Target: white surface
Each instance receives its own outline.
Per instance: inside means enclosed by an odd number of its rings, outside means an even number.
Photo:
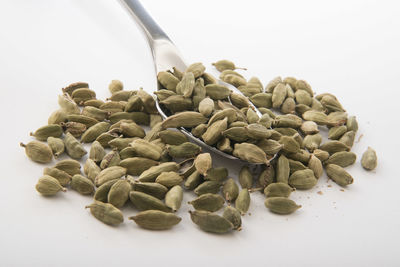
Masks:
[[[188,62],[202,61],[207,64],[226,57],[249,69],[246,74],[260,77],[264,83],[278,75],[307,79],[318,94],[327,91],[336,94],[350,114],[357,116],[363,137],[353,150],[360,156],[356,164],[347,170],[355,177],[355,183],[343,192],[324,176],[314,190],[294,193],[293,198],[304,207],[291,216],[277,216],[264,209],[262,194],[252,193],[251,216],[243,217],[243,231],[221,236],[204,233],[190,222],[187,205],[178,213],[184,220],[171,231],[153,232],[140,229],[130,220],[115,229],[99,223],[83,207],[92,200],[71,191],[51,199],[40,197],[33,188],[44,167],[28,160],[17,143],[30,141],[28,133],[45,124],[50,113],[58,108],[56,100],[61,87],[76,81],[87,81],[101,99],[108,96],[107,85],[111,79],[120,78],[128,88],[155,87],[155,78],[150,53],[144,38],[132,20],[116,1],[10,1],[3,0],[0,4],[0,105],[2,117],[1,135],[2,143],[1,163],[0,240],[0,266],[161,266],[305,266],[399,266],[400,212],[398,152],[400,148],[398,111],[399,105],[400,22],[398,1],[255,1],[210,1],[147,0],[144,5],[178,46]],[[361,154],[369,145],[377,150],[379,161],[377,170],[369,173],[361,169],[359,161]],[[236,177],[239,166],[231,166],[231,175]],[[126,208],[125,215],[134,214],[134,210]],[[188,201],[194,195],[186,194],[184,201]],[[217,165],[233,165],[218,160]]]

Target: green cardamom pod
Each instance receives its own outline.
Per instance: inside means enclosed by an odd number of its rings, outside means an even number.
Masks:
[[[232,230],[234,227],[232,223],[223,217],[213,213],[206,211],[189,211],[191,218],[192,221],[197,225],[204,231],[214,233],[220,233],[218,234],[226,233]]]
[[[178,113],[167,118],[167,119],[162,122],[162,126],[164,129],[169,128],[173,128],[186,127],[190,128],[199,125],[197,124],[205,123],[208,119],[201,114],[201,113],[190,111],[186,111],[184,112]]]
[[[217,84],[209,84],[205,86],[206,94],[208,96],[212,99],[215,100],[220,100],[227,99],[229,96],[231,92],[231,90],[227,87],[223,85]]]
[[[183,96],[187,98],[191,97],[192,95],[195,83],[195,78],[193,73],[191,72],[185,72],[180,82],[177,84],[176,89],[176,93]]]
[[[198,155],[194,161],[194,164],[196,169],[200,174],[205,175],[210,168],[211,170],[212,164],[212,159],[210,153],[202,153]]]
[[[239,144],[235,144],[233,152],[233,155],[241,159],[250,163],[264,163],[268,165],[269,164],[269,160],[268,160],[264,151],[256,145],[248,143],[243,143]]]
[[[110,189],[108,195],[108,202],[117,208],[122,208],[125,204],[126,202],[129,198],[129,194],[131,190],[131,186],[129,182],[126,180],[119,180],[113,184]]]
[[[202,138],[206,144],[211,145],[215,145],[222,137],[222,132],[226,129],[227,129],[228,120],[227,116],[225,119],[219,120],[208,126],[207,130],[205,132],[202,136]]]
[[[238,176],[239,183],[243,189],[248,189],[252,188],[253,184],[253,176],[249,169],[249,167],[245,165],[245,166],[242,167],[239,173],[239,178]]]
[[[49,116],[48,120],[48,124],[60,124],[67,121],[67,114],[64,110],[60,109],[55,111]]]
[[[319,133],[318,124],[313,121],[304,121],[301,126],[300,129],[305,135],[310,135]]]
[[[194,189],[194,193],[197,195],[203,195],[201,194],[211,193],[215,194],[219,192],[221,185],[222,184],[218,181],[214,181],[210,180],[212,181],[206,181],[200,184]]]
[[[344,168],[345,167],[349,166],[355,163],[357,156],[356,154],[352,152],[342,151],[341,152],[337,152],[331,155],[324,163],[325,165],[332,164],[338,165]]]
[[[67,173],[72,176],[76,174],[80,174],[81,173],[80,169],[81,167],[79,162],[75,160],[71,159],[65,159],[67,160],[62,160],[57,162],[54,167]]]
[[[300,134],[296,133],[295,135],[291,136],[282,136],[279,141],[283,146],[282,149],[284,152],[291,153],[295,153],[299,151],[300,150],[300,146],[298,142],[297,142],[295,138]]]
[[[301,205],[298,205],[293,201],[285,197],[270,197],[265,200],[265,206],[272,212],[283,215],[292,213],[296,211],[297,209],[301,208]]]
[[[147,211],[141,211],[136,215],[128,218],[136,222],[136,224],[145,229],[152,230],[167,230],[178,224],[181,220],[182,219],[174,214],[161,211],[157,210],[145,210]]]
[[[157,198],[147,194],[141,192],[135,191],[130,191],[129,196],[130,200],[137,209],[141,211],[148,210],[158,210],[166,212],[170,212],[172,211],[170,207],[166,206],[162,201]]]
[[[64,141],[61,139],[50,136],[47,138],[47,142],[52,151],[53,154],[56,159],[60,154],[61,154],[64,152],[65,148]]]
[[[65,186],[69,184],[72,178],[69,174],[63,171],[53,167],[53,168],[46,167],[43,172],[44,175],[47,175],[57,179],[62,186]]]
[[[122,90],[123,90],[123,83],[119,80],[112,80],[108,87],[109,90],[111,94],[113,94]]]
[[[123,215],[121,211],[112,205],[107,203],[103,203],[99,201],[95,201],[94,203],[85,207],[90,209],[90,211],[95,218],[104,223],[110,225],[117,225],[122,223],[123,221]]]
[[[165,144],[174,145],[179,145],[183,143],[188,142],[188,138],[182,132],[174,130],[163,130],[158,133],[158,135]]]
[[[212,64],[218,71],[222,72],[226,70],[231,70],[240,69],[247,70],[244,68],[240,68],[236,67],[234,63],[232,61],[226,60],[220,60]]]
[[[212,212],[217,211],[222,208],[225,202],[224,198],[222,197],[218,194],[207,193],[201,195],[195,199],[187,203],[193,206],[196,210],[201,210],[208,211]]]
[[[93,193],[94,193],[95,190],[93,182],[89,179],[79,174],[75,174],[77,175],[72,176],[71,184],[71,188],[75,190],[79,193],[83,195],[89,195]]]
[[[270,184],[276,181],[276,177],[275,170],[272,164],[269,166],[265,166],[265,167],[261,172],[258,177],[258,182],[261,187],[264,188]]]
[[[162,71],[164,72],[160,72],[157,74],[157,78],[160,83],[163,87],[167,89],[175,92],[177,84],[178,84],[180,80],[170,73],[168,72],[166,72]]]
[[[329,157],[329,153],[326,151],[320,149],[316,149],[313,151],[313,155],[314,155],[322,161],[320,162],[322,162],[326,161]]]
[[[169,172],[173,171],[174,172],[178,171],[180,165],[174,162],[165,162],[167,163],[162,163],[158,165],[148,168],[148,169],[141,173],[138,179],[141,182],[154,182],[159,175],[163,172]]]
[[[104,183],[99,187],[97,189],[95,192],[94,196],[94,200],[96,200],[105,203],[108,201],[108,195],[111,188],[119,179],[113,179],[115,180],[111,180]]]
[[[60,191],[66,192],[66,190],[60,183],[57,179],[48,175],[45,175],[41,177],[36,185],[36,190],[41,194],[45,196],[52,196],[59,192]]]
[[[263,139],[258,142],[257,141],[257,146],[261,149],[268,155],[274,155],[280,151],[283,147],[283,145],[278,141],[271,139]],[[276,132],[278,134],[279,134],[279,139],[280,139],[282,135]]]
[[[312,152],[319,147],[322,141],[322,135],[318,133],[310,135],[306,135],[304,139],[303,140],[303,146],[311,152]]]
[[[343,125],[339,126],[337,126],[330,128],[328,134],[328,138],[332,140],[338,140],[341,136],[342,138],[343,134],[347,132],[347,127]]]
[[[297,189],[305,190],[313,188],[317,183],[317,179],[315,178],[314,173],[311,169],[307,169],[303,170],[300,170],[296,171],[290,175],[289,180],[289,185]]]
[[[181,186],[179,185],[175,185],[166,193],[165,198],[165,205],[171,208],[173,212],[176,212],[181,206],[182,201],[183,197],[183,190]]]
[[[62,110],[68,114],[79,114],[81,113],[79,108],[78,106],[73,100],[68,93],[63,93],[63,95],[59,95],[58,98],[58,103]]]
[[[195,156],[201,152],[201,147],[193,143],[189,142],[186,142],[176,146],[174,145],[168,145],[167,148],[169,155],[174,158],[191,158]]]
[[[245,188],[240,191],[236,199],[235,204],[236,209],[243,215],[248,211],[250,204],[250,195],[248,189]]]
[[[71,95],[72,99],[79,105],[83,105],[84,102],[88,100],[95,99],[96,97],[96,93],[92,90],[88,88],[80,88],[75,90],[74,90]]]
[[[60,124],[51,124],[41,127],[34,132],[35,133],[30,133],[30,135],[35,137],[37,140],[42,141],[46,141],[48,137],[54,137],[58,138],[62,136],[63,130]]]
[[[168,188],[161,184],[153,182],[136,182],[132,184],[132,189],[135,191],[142,192],[150,195],[155,197],[159,199],[163,199],[168,191]]]
[[[189,190],[194,190],[197,186],[203,182],[203,179],[201,175],[198,171],[194,171],[193,173],[189,175],[184,184],[185,188]]]
[[[224,184],[222,188],[222,192],[223,196],[226,200],[229,203],[235,200],[237,197],[239,193],[239,188],[234,179],[230,178]]]
[[[268,185],[264,190],[264,196],[265,194],[266,198],[275,197],[283,197],[288,198],[293,191],[295,191],[295,189],[291,187],[286,183],[276,182],[278,183],[273,183]]]
[[[181,177],[178,173],[171,171],[169,172],[163,172],[156,178],[155,182],[159,183],[169,188],[174,186],[177,185],[181,184],[181,183],[183,180],[182,175]]]
[[[270,93],[258,93],[253,95],[249,98],[252,103],[258,108],[272,108],[272,94]]]
[[[101,134],[106,132],[109,130],[110,126],[110,124],[106,122],[100,122],[96,124],[87,129],[85,133],[83,134],[81,138],[81,142],[85,143],[89,143],[95,141]]]
[[[308,168],[302,163],[302,162],[290,159],[287,160],[289,160],[290,174],[292,174],[297,171],[300,170],[304,170]]]
[[[358,130],[358,123],[355,116],[352,116],[348,117],[346,124],[347,130],[348,131],[352,131],[356,133]]]
[[[376,168],[377,164],[377,156],[375,150],[370,147],[368,147],[368,149],[364,152],[362,156],[361,163],[364,169],[368,170],[372,170]]]
[[[94,182],[96,177],[101,171],[100,167],[95,163],[92,159],[88,158],[85,163],[84,166],[84,174],[93,182]]]
[[[135,176],[141,175],[144,171],[148,170],[150,167],[155,166],[159,164],[158,162],[147,158],[139,157],[135,157],[131,158],[127,158],[121,161],[120,162],[120,166],[121,166],[127,169],[127,174]]]
[[[276,169],[276,179],[278,183],[283,183],[287,185],[290,174],[290,170],[289,161],[284,155],[280,155],[277,162]]]
[[[68,132],[65,136],[64,140],[65,148],[66,151],[69,156],[74,159],[81,159],[85,154],[86,156],[87,152],[80,142],[74,137],[69,133]]]
[[[86,128],[88,128],[98,123],[99,123],[99,121],[95,119],[84,115],[76,114],[70,114],[68,115],[67,116],[67,120],[70,122],[75,122],[80,123],[86,125]]]
[[[233,224],[234,228],[233,229],[240,231],[242,222],[241,219],[241,215],[239,211],[235,208],[231,206],[227,206],[224,210],[222,217],[229,221]]]
[[[326,151],[331,155],[337,152],[345,151],[349,151],[350,149],[351,148],[347,145],[339,141],[333,140],[335,141],[329,141],[325,143],[320,146],[320,149]]]
[[[127,174],[127,169],[121,166],[113,166],[103,170],[96,176],[95,181],[96,186],[100,186],[106,182],[111,180],[118,179]]]
[[[328,164],[330,165],[326,165],[325,169],[326,169],[327,176],[339,185],[342,186],[346,186],[353,183],[353,179],[351,175],[348,173],[341,167],[337,165],[333,164]]]
[[[310,159],[308,163],[308,168],[311,169],[314,173],[315,178],[318,179],[323,175],[323,166],[321,162],[315,155],[311,155]]]
[[[355,138],[355,132],[353,131],[348,131],[350,132],[347,132],[338,140],[349,148],[348,149],[349,151],[352,146],[353,146]]]
[[[25,152],[28,157],[29,158],[33,161],[40,163],[47,163],[51,162],[53,158],[53,154],[51,148],[47,145],[38,141],[32,141],[26,144],[20,143],[20,146],[25,148]]]
[[[95,162],[101,162],[106,154],[106,153],[103,147],[98,141],[94,141],[91,146],[89,153],[89,158],[93,160]]]

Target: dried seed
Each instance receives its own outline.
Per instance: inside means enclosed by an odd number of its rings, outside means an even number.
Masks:
[[[206,96],[199,104],[199,108],[198,106],[199,111],[203,116],[208,117],[211,115],[214,110],[214,102],[211,98],[207,97]]]
[[[268,155],[274,155],[280,151],[283,147],[283,145],[279,142],[272,139],[263,139],[264,140],[260,140],[257,144],[257,146],[261,149]],[[279,138],[280,140],[280,136],[281,136],[280,134]],[[272,136],[270,137],[272,138]]]
[[[280,83],[278,84],[277,84],[273,91],[272,96],[272,107],[277,108],[278,108],[281,106],[285,99],[287,95],[287,90],[285,84],[281,83]]]
[[[320,149],[326,151],[330,154],[333,154],[337,152],[344,151],[349,151],[350,149],[350,147],[343,143],[339,141],[333,140],[335,141],[329,141],[325,143],[320,146]]]
[[[130,183],[126,180],[119,180],[113,184],[110,189],[108,195],[108,202],[117,208],[122,208],[126,202],[129,198],[129,192],[131,191],[131,187]]]
[[[51,124],[41,127],[34,132],[35,133],[30,133],[30,135],[35,137],[37,140],[42,141],[46,141],[48,137],[54,137],[58,138],[62,136],[63,131],[62,127],[58,124]]]
[[[121,159],[117,149],[114,149],[106,154],[103,158],[100,164],[100,168],[103,169],[114,166],[118,166],[120,163]]]
[[[242,167],[239,173],[239,183],[243,189],[245,188],[249,189],[252,188],[253,184],[253,176],[249,169],[249,167],[245,165],[245,166]]]
[[[92,181],[94,182],[96,177],[101,171],[100,167],[95,163],[92,159],[88,158],[85,163],[84,166],[84,172],[87,177]]]
[[[71,180],[72,176],[67,173],[63,171],[53,167],[54,168],[50,168],[46,167],[43,172],[44,175],[47,175],[52,177],[58,180],[61,185],[61,186],[65,186],[69,184]]]
[[[197,78],[203,75],[205,70],[205,68],[203,64],[201,63],[192,63],[192,64],[188,66],[185,72],[189,72],[193,73],[194,77]]]
[[[78,106],[73,100],[68,93],[64,93],[63,95],[59,95],[58,97],[58,101],[59,105],[64,112],[68,114],[80,114],[80,110]]]
[[[193,91],[195,83],[195,78],[193,73],[191,72],[185,72],[180,82],[177,84],[176,89],[176,93],[181,95],[187,98],[192,96]]]
[[[174,162],[165,162],[167,163],[162,163],[156,166],[153,166],[141,173],[138,180],[141,182],[154,182],[159,175],[163,172],[168,172],[172,171],[174,172],[178,171],[180,165]]]
[[[137,209],[141,211],[148,210],[158,210],[166,212],[170,212],[172,211],[170,207],[168,207],[160,200],[159,199],[147,194],[141,192],[135,191],[130,191],[129,196],[130,200]]]
[[[87,88],[89,87],[88,83],[84,82],[76,82],[74,83],[73,83],[64,88],[62,88],[62,90],[64,93],[68,93],[70,95],[72,94],[74,90],[81,88]]]
[[[62,139],[53,137],[52,138],[51,136],[47,138],[47,142],[52,151],[53,154],[56,159],[60,154],[61,154],[64,152],[65,148],[64,142]]]
[[[215,100],[222,100],[228,98],[231,92],[231,90],[227,87],[223,85],[215,84],[209,84],[205,86],[206,94],[208,96],[212,99]]]
[[[194,164],[196,169],[200,174],[205,175],[206,175],[207,171],[212,167],[212,159],[210,153],[201,153],[203,154],[199,154],[194,161]]]
[[[101,162],[106,154],[106,153],[103,147],[98,141],[94,141],[91,146],[89,153],[89,158],[93,160],[95,162]]]
[[[210,180],[211,181],[206,181],[197,186],[194,190],[194,192],[196,195],[200,195],[208,193],[212,193],[215,194],[219,192],[221,185],[222,184],[218,181]]]
[[[77,175],[72,176],[71,184],[71,188],[83,195],[88,195],[92,194],[95,190],[93,182],[89,179],[79,174],[75,174]]]
[[[253,95],[249,98],[252,103],[258,108],[272,108],[272,94],[270,93],[258,93]]]
[[[70,122],[74,122],[81,123],[87,126],[85,127],[88,128],[98,123],[99,121],[95,119],[84,115],[71,114],[67,116],[67,120]]]
[[[78,104],[82,106],[84,102],[88,100],[95,99],[96,97],[96,93],[88,88],[80,88],[75,90],[74,90],[71,95],[72,99]]]
[[[67,160],[62,160],[57,162],[54,167],[67,173],[72,176],[76,174],[80,174],[81,173],[80,169],[81,167],[79,162],[75,160],[71,159],[65,159]]]
[[[95,183],[97,187],[100,186],[106,182],[110,181],[111,180],[118,179],[127,174],[127,169],[123,167],[119,166],[113,166],[103,170],[97,175],[95,179]]]
[[[178,84],[180,80],[170,73],[168,72],[166,72],[162,71],[164,72],[160,72],[157,74],[157,78],[160,83],[163,87],[167,89],[175,92],[177,84]]]
[[[215,145],[222,137],[222,132],[227,129],[228,119],[227,117],[223,118],[225,119],[219,120],[208,126],[207,130],[205,132],[202,136],[202,138],[206,144],[211,145]]]
[[[347,132],[347,127],[343,125],[341,126],[336,126],[329,129],[328,138],[332,140],[338,140],[343,134]]]
[[[348,131],[350,132],[346,132],[339,140],[339,142],[343,143],[345,145],[350,149],[353,146],[355,138],[355,132],[353,131]]]
[[[299,90],[304,90],[310,94],[310,96],[313,96],[313,92],[311,87],[306,81],[302,80],[297,80],[295,85],[295,89],[296,91]]]
[[[322,141],[322,134],[321,136],[318,132],[317,134],[310,135],[306,135],[303,141],[302,145],[311,152],[312,152],[316,149],[318,149]]]
[[[122,90],[123,90],[123,83],[119,80],[112,80],[108,87],[109,90],[111,94],[113,94]]]
[[[251,163],[264,163],[268,165],[269,161],[266,157],[266,155],[264,151],[256,145],[248,143],[243,143],[239,144],[235,144],[234,148],[233,155],[241,159]]]
[[[222,208],[225,202],[224,198],[217,194],[206,193],[201,195],[195,199],[187,203],[193,206],[196,210],[202,210],[206,211],[213,212],[217,211]]]
[[[64,140],[65,148],[66,151],[69,156],[74,159],[81,159],[85,154],[86,156],[87,152],[80,142],[74,137],[69,133],[68,132],[65,136]]]
[[[162,126],[164,129],[169,128],[173,128],[186,127],[190,128],[198,125],[199,124],[204,123],[208,120],[201,113],[190,111],[185,111],[187,112],[182,112],[171,116],[162,122]]]
[[[192,221],[200,227],[203,231],[215,233],[220,233],[218,234],[225,233],[231,231],[234,227],[232,223],[226,219],[216,214],[206,211],[189,211],[191,218]]]
[[[41,194],[45,196],[52,196],[56,194],[60,191],[66,192],[66,190],[60,183],[57,179],[52,177],[48,175],[43,175],[38,181],[38,182],[35,187],[37,191]]]
[[[275,87],[279,84],[282,83],[282,80],[280,76],[276,77],[267,84],[265,88],[265,92],[271,93],[273,92]]]
[[[346,186],[353,183],[353,179],[352,176],[348,173],[341,167],[337,165],[334,164],[330,164],[325,167],[328,177],[341,186]]]
[[[364,152],[362,156],[361,163],[364,169],[368,170],[372,170],[376,168],[377,164],[377,156],[375,150],[370,147],[368,147],[368,149]]]
[[[32,141],[26,144],[20,143],[20,146],[25,148],[25,152],[28,157],[33,161],[40,163],[47,163],[51,162],[53,158],[53,154],[51,148],[47,145],[38,141]]]
[[[240,231],[242,222],[241,219],[241,215],[239,211],[235,208],[230,206],[227,206],[224,210],[222,217],[224,218],[232,223],[234,227],[234,229]]]
[[[84,208],[90,208],[90,211],[95,218],[104,223],[110,225],[117,225],[122,223],[123,221],[123,215],[121,211],[112,205],[107,203],[103,203],[99,201],[96,201],[90,205],[89,205]]]
[[[186,135],[179,131],[173,130],[163,130],[158,133],[158,135],[165,144],[174,145],[178,145],[188,142],[188,137],[187,139]]]
[[[167,230],[178,224],[181,220],[182,219],[174,214],[161,211],[157,210],[145,210],[147,211],[141,211],[136,215],[128,218],[136,222],[136,224],[145,229],[152,230]]]
[[[116,179],[106,182],[96,189],[94,196],[94,200],[101,201],[99,202],[107,203],[108,199],[108,195],[111,188],[119,179]]]
[[[141,88],[137,91],[137,95],[141,100],[143,104],[144,110],[144,111],[149,114],[158,114],[158,111],[156,107],[155,100],[152,95],[151,95]]]
[[[312,155],[308,163],[308,168],[312,170],[314,173],[315,178],[319,179],[323,174],[323,167],[321,162],[316,156]]]
[[[275,170],[272,164],[271,166],[266,166],[261,172],[258,177],[258,182],[261,187],[264,188],[275,181]]]
[[[186,142],[176,146],[174,145],[168,145],[167,147],[168,153],[171,157],[176,158],[190,158],[195,156],[201,152],[201,147],[193,143],[189,142]]]
[[[236,199],[239,193],[239,188],[234,179],[230,178],[224,184],[222,188],[222,192],[223,196],[226,200],[226,201],[230,203]]]
[[[279,141],[283,146],[282,149],[284,152],[291,153],[295,153],[299,151],[300,150],[300,146],[298,142],[296,141],[295,137],[299,135],[297,132],[295,135],[291,136],[282,136]]]
[[[295,191],[295,189],[291,187],[286,183],[282,183],[278,182],[277,183],[273,183],[268,185],[264,190],[264,196],[265,194],[266,198],[275,197],[283,197],[288,198],[293,191]]]
[[[163,172],[159,175],[157,177],[155,181],[156,182],[161,184],[167,187],[168,188],[181,184],[181,183],[183,180],[182,175],[181,177],[178,173],[171,171],[169,172]]]
[[[243,215],[248,211],[250,204],[250,195],[248,190],[246,189],[242,189],[239,193],[236,199],[235,204],[236,209]]]
[[[67,114],[64,110],[60,109],[55,111],[49,116],[48,120],[48,124],[59,124],[67,121]]]
[[[346,124],[347,128],[347,131],[352,131],[356,133],[358,130],[358,123],[355,116],[352,116],[348,117]]]
[[[234,63],[232,61],[226,60],[220,60],[211,64],[214,66],[215,66],[216,69],[221,72],[225,70],[231,70],[240,69],[247,70],[244,68],[240,68],[236,67]]]
[[[193,173],[189,175],[184,184],[185,188],[189,190],[194,190],[199,184],[203,182],[203,179],[200,173],[196,171],[193,172]]]
[[[163,199],[168,191],[168,188],[161,184],[153,182],[136,182],[132,184],[132,189],[135,191],[137,191],[145,193],[153,196],[159,199]]]
[[[65,133],[70,133],[76,138],[80,137],[85,131],[86,131],[87,127],[85,124],[77,122],[63,122],[59,124],[63,127]]]
[[[121,166],[127,169],[127,174],[135,176],[141,175],[142,173],[150,168],[159,164],[158,162],[147,158],[139,157],[135,157],[131,158],[127,158],[121,161],[120,162],[120,166]]]
[[[329,153],[326,151],[320,149],[316,149],[313,151],[313,155],[314,155],[322,161],[320,162],[322,162],[326,161],[329,157]]]
[[[355,153],[351,152],[343,151],[339,152],[337,152],[331,155],[331,156],[323,163],[327,165],[330,164],[334,164],[343,167],[343,168],[351,165],[355,163],[357,157]]]
[[[289,161],[284,155],[280,155],[280,156],[277,162],[276,169],[276,179],[278,183],[283,183],[287,185],[290,174],[290,170]]]
[[[285,197],[270,197],[265,200],[265,206],[272,212],[283,215],[292,213],[298,209],[301,208],[301,205],[298,205],[293,201]]]
[[[236,75],[228,74],[229,75],[225,75],[223,81],[236,87],[243,86],[247,85],[247,81],[243,78],[240,77]]]
[[[314,172],[310,169],[307,169],[303,170],[299,170],[290,175],[289,180],[289,185],[297,189],[305,190],[310,189],[316,185],[317,184],[317,180],[314,175]]]

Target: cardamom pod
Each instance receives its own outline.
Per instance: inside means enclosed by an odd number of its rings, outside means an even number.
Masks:
[[[328,164],[330,165],[326,165],[325,169],[326,169],[327,176],[339,185],[342,186],[346,186],[353,183],[353,179],[352,176],[341,167],[337,165],[333,164]]]
[[[183,190],[181,186],[179,185],[175,185],[166,193],[165,198],[165,205],[171,208],[173,212],[176,212],[181,206],[182,201],[183,197]]]
[[[105,203],[103,203],[99,201],[95,201],[95,202],[85,207],[85,208],[89,208],[91,213],[95,218],[104,223],[110,225],[117,225],[122,223],[123,221],[123,216],[122,212],[111,204]]]
[[[158,210],[166,212],[172,212],[171,208],[167,206],[160,200],[159,199],[147,194],[141,192],[135,191],[130,191],[129,196],[130,200],[137,209],[141,211],[148,210]]]
[[[250,195],[248,189],[245,188],[240,191],[236,199],[235,204],[236,209],[243,215],[248,211],[250,204]]]
[[[57,179],[48,175],[43,175],[38,181],[38,182],[35,187],[38,192],[44,196],[52,196],[59,192],[60,191],[66,192],[66,188],[63,187]]]
[[[225,218],[213,213],[206,211],[189,211],[191,218],[192,221],[196,224],[204,231],[214,233],[220,233],[218,234],[226,233],[230,231],[234,228],[233,224]]]
[[[167,230],[178,224],[181,220],[182,219],[174,214],[161,211],[157,210],[145,210],[147,211],[141,211],[136,215],[128,218],[136,222],[136,224],[145,229],[152,230]]]
[[[28,157],[29,158],[33,161],[40,163],[47,163],[51,162],[53,158],[53,154],[51,148],[47,145],[38,141],[32,141],[26,144],[20,143],[20,146],[25,148],[25,152]]]
[[[362,165],[364,169],[368,170],[372,170],[376,168],[377,164],[377,156],[375,150],[370,147],[368,147],[368,149],[363,153],[361,161],[361,165]]]
[[[92,194],[95,190],[93,182],[89,179],[79,174],[74,174],[76,175],[72,176],[71,184],[71,188],[75,190],[79,193],[83,195],[88,195]]]
[[[266,198],[275,197],[283,197],[288,198],[293,191],[295,191],[295,189],[291,187],[286,183],[276,182],[278,183],[273,183],[268,185],[264,190],[264,196],[265,194]]]
[[[293,201],[285,197],[270,197],[265,200],[265,206],[272,212],[283,215],[292,213],[298,209],[301,208],[301,205],[298,205]]]
[[[217,211],[222,208],[225,202],[224,198],[217,194],[207,193],[201,195],[195,199],[187,203],[193,206],[196,210],[201,210],[208,211],[212,212]]]
[[[52,151],[53,154],[56,159],[60,154],[61,154],[64,152],[65,148],[64,141],[61,139],[50,136],[47,138],[47,142]]]
[[[122,208],[125,204],[126,202],[129,198],[129,192],[131,191],[131,187],[130,183],[126,180],[119,180],[113,184],[110,189],[108,195],[108,202],[117,208]]]

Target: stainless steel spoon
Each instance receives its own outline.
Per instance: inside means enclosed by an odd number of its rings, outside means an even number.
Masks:
[[[187,68],[187,64],[183,60],[181,55],[177,48],[166,34],[151,17],[138,0],[120,0],[140,27],[145,35],[151,49],[155,68],[156,74],[162,71],[170,70],[174,67],[183,71]],[[214,147],[208,145],[198,138],[194,136],[190,132],[183,128],[179,129],[192,140],[198,144],[218,154],[230,159],[241,160],[234,156],[223,152]],[[218,79],[218,83],[228,87],[234,92],[243,95],[237,88]],[[156,105],[159,113],[165,120],[167,116],[156,100]],[[261,114],[254,105],[250,103],[260,118]],[[153,95],[153,92],[147,92]]]

